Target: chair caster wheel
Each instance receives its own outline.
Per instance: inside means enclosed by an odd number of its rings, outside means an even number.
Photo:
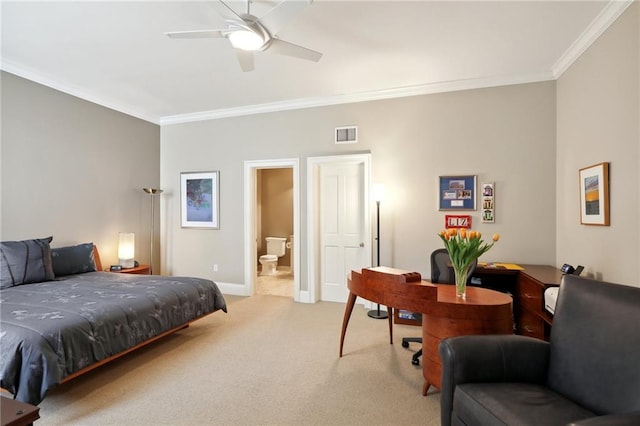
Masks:
[[[409,342],[402,341],[402,347],[407,348],[409,347]]]
[[[420,365],[420,361],[417,359],[412,359],[412,361],[411,361],[413,365],[419,366]]]

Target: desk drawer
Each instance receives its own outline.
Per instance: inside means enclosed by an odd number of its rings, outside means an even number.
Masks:
[[[521,275],[518,284],[518,295],[520,306],[527,308],[535,312],[541,312],[543,308],[543,298],[544,286],[533,280],[525,276]]]
[[[545,336],[544,327],[544,321],[539,317],[526,309],[522,309],[519,315],[518,322],[519,328],[518,332],[522,335],[536,338],[544,340]]]

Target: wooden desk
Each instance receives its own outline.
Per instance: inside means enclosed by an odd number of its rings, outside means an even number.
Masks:
[[[422,395],[426,395],[431,385],[441,389],[441,363],[438,351],[439,342],[445,338],[463,335],[482,334],[513,334],[512,311],[512,299],[509,295],[496,291],[475,287],[467,287],[466,299],[457,298],[454,285],[439,284],[437,294],[437,302],[429,307],[428,311],[423,313],[422,318],[423,352],[423,375],[425,380]]]
[[[513,320],[515,333],[549,341],[550,333],[553,317],[544,310],[544,291],[549,287],[560,285],[563,275],[559,269],[546,265],[539,265],[521,264],[523,270],[478,266],[473,274],[473,278],[479,278],[482,282],[481,288],[489,289],[507,293],[513,296]],[[417,321],[400,318],[396,309],[395,322],[399,324],[420,325]]]
[[[556,268],[544,265],[522,265],[525,269],[518,274],[516,290],[514,297],[514,304],[517,303],[516,320],[516,330],[518,334],[529,336],[548,341],[550,336],[550,332],[553,318],[544,308],[544,292],[547,288],[561,284],[563,274]]]
[[[358,296],[375,303],[387,306],[389,313],[388,319],[390,340],[390,344],[393,344],[393,307],[402,307],[417,312],[423,312],[428,309],[427,305],[436,301],[437,295],[437,287],[429,283],[422,281],[419,273],[385,267],[363,268],[362,272],[352,271],[349,276],[347,282],[349,293],[343,320],[339,353],[342,358],[344,340],[347,328],[352,311]]]
[[[547,265],[520,264],[524,270],[507,270],[498,268],[478,267],[473,276],[482,279],[482,287],[507,292],[513,295],[514,324],[516,333],[549,341],[552,320],[552,316],[544,310],[544,292],[548,287],[561,285],[563,273],[558,269]]]
[[[438,343],[444,338],[467,334],[513,334],[512,309],[512,298],[506,294],[481,288],[467,288],[467,296],[464,300],[456,297],[454,285],[435,285],[422,280],[419,273],[383,267],[364,269],[360,272],[352,271],[348,279],[349,296],[344,314],[340,344],[340,357],[342,357],[344,340],[349,320],[357,297],[362,297],[372,302],[387,306],[390,312],[389,321],[390,344],[393,344],[392,318],[393,310],[399,308],[422,313],[423,341],[423,352],[425,359],[423,363],[423,376],[425,380],[422,391],[425,396],[431,385],[441,388],[441,364],[438,352]]]
[[[0,400],[1,405],[0,408],[0,419],[2,426],[23,426],[30,425],[35,421],[40,418],[39,413],[39,407],[19,401],[1,395]]]

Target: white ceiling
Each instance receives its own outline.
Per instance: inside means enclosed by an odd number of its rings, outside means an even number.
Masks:
[[[631,1],[442,1],[352,1],[316,0],[279,32],[280,38],[324,53],[318,63],[258,51],[253,72],[242,72],[227,39],[175,40],[163,35],[167,31],[225,28],[224,22],[208,2],[177,1],[39,2],[2,0],[2,69],[48,86],[155,123],[165,124],[278,110],[490,86],[555,79],[624,11]],[[254,0],[251,13],[260,16],[280,0]],[[241,13],[247,5],[233,1],[231,5]]]

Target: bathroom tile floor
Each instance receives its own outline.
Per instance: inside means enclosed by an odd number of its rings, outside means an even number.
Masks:
[[[264,294],[288,297],[293,298],[294,294],[294,283],[293,279],[294,277],[290,270],[290,268],[285,266],[279,266],[275,274],[273,275],[262,275],[258,274],[257,280],[256,293],[259,294]]]

